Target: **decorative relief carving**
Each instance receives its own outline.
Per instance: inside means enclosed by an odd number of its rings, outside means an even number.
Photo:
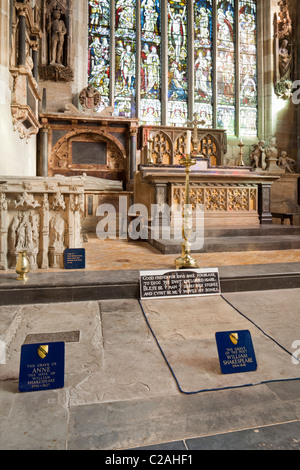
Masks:
[[[186,148],[187,128],[174,128],[159,126],[151,126],[153,127],[142,126],[140,131],[139,144],[143,156],[142,165],[151,163],[157,165],[180,165],[180,158],[185,154]],[[191,151],[199,153],[209,160],[211,166],[222,165],[224,155],[227,151],[226,146],[226,140],[225,131],[221,130],[212,130],[208,132],[203,129],[198,129],[198,138],[193,137]]]
[[[205,212],[246,212],[257,211],[257,188],[250,185],[228,186],[219,185],[201,186],[192,184],[190,188],[190,201],[194,211],[198,203],[205,206]],[[173,186],[172,193],[172,198],[173,204],[177,204],[183,208],[185,201],[185,186]]]
[[[44,268],[52,268],[63,267],[63,253],[65,248],[80,248],[82,243],[81,236],[81,217],[83,213],[84,181],[80,178],[59,178],[59,181],[55,181],[56,186],[60,186],[59,192],[54,193],[50,190],[44,190],[48,183],[43,179],[36,179],[23,183],[8,177],[9,181],[5,184],[6,188],[1,187],[0,198],[0,269],[15,268],[19,251],[27,250],[31,269]],[[24,183],[27,188],[31,187],[29,191],[24,191]]]
[[[101,143],[102,141],[106,146],[106,168],[121,171],[125,170],[125,150],[123,146],[116,137],[107,132],[102,129],[98,130],[84,129],[77,129],[68,133],[56,143],[52,150],[50,158],[50,165],[51,167],[50,172],[70,171],[75,168],[80,168],[80,164],[73,165],[72,156],[72,143],[77,142],[83,142],[87,143],[97,142]],[[82,162],[86,169],[89,165]]]
[[[289,5],[287,0],[280,0],[278,4],[280,9],[279,13],[274,15],[274,38],[275,44],[274,48],[275,66],[275,91],[278,96],[283,99],[289,99],[292,94],[292,86],[293,82],[292,78],[293,66],[293,57],[294,53],[293,48],[293,27],[289,9]]]

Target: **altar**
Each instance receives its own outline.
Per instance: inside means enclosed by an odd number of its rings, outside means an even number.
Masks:
[[[135,183],[134,187],[135,203],[144,204],[150,214],[152,204],[161,208],[161,221],[168,221],[163,212],[169,207],[183,206],[185,202],[185,188],[186,176],[185,169],[180,163],[180,159],[185,156],[187,146],[196,163],[191,167],[190,180],[190,203],[194,212],[198,204],[203,207],[206,226],[255,226],[272,223],[271,206],[271,185],[280,178],[279,172],[272,172],[259,173],[244,165],[242,151],[243,143],[240,143],[240,160],[236,166],[230,168],[224,164],[227,149],[226,134],[224,130],[206,129],[198,128],[198,122],[194,121],[192,130],[188,128],[179,129],[144,127],[142,131],[142,144],[141,162],[135,175]]]
[[[201,170],[192,170],[190,176],[190,197],[192,208],[196,210],[196,204],[204,205],[205,226],[227,226],[272,224],[271,205],[271,184],[280,177],[273,175],[258,175],[247,168],[219,168],[215,167]],[[164,207],[176,204],[183,206],[185,198],[185,173],[183,168],[169,166],[165,167],[141,165],[136,177],[135,202],[145,204],[150,214],[152,203]]]

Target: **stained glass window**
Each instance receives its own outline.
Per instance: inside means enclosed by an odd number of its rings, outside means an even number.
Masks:
[[[102,100],[99,109],[100,111],[109,105],[109,80],[110,58],[110,4],[109,0],[89,0],[89,60],[88,65],[89,83],[100,91]]]
[[[89,82],[99,90],[102,98],[99,110],[107,106],[114,106],[114,115],[127,118],[138,117],[141,124],[184,126],[196,115],[205,127],[225,128],[229,135],[257,135],[258,102],[257,87],[257,53],[256,0],[167,0],[89,0],[89,61],[88,70]]]
[[[141,86],[141,123],[157,124],[161,124],[161,29],[160,6],[159,0],[142,0],[141,5],[141,68],[140,72]]]
[[[256,2],[252,0],[240,0],[239,4],[240,8],[239,13],[240,35],[240,131],[242,135],[256,135],[257,131],[257,64],[256,57],[257,53],[256,42]]]
[[[213,70],[212,66],[213,46],[213,35],[212,18],[213,14],[212,7],[212,0],[199,0],[194,3],[194,62],[194,87],[195,91],[194,100],[194,110],[199,121],[203,121],[203,127],[212,127],[213,123]]]
[[[187,108],[188,91],[187,88],[187,68],[188,64],[187,51],[187,0],[170,0],[168,3],[168,121],[170,125],[179,126],[185,126],[188,119]]]

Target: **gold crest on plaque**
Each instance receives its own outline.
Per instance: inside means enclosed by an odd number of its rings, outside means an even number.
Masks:
[[[231,334],[229,336],[231,341],[235,346],[238,342],[238,333],[229,333]]]
[[[38,354],[41,359],[45,359],[48,354],[49,350],[49,346],[47,345],[40,345],[38,348]]]

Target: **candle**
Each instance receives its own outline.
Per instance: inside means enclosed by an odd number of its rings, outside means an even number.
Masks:
[[[191,151],[191,132],[189,129],[187,132],[187,136],[186,151],[186,155],[190,155]]]

